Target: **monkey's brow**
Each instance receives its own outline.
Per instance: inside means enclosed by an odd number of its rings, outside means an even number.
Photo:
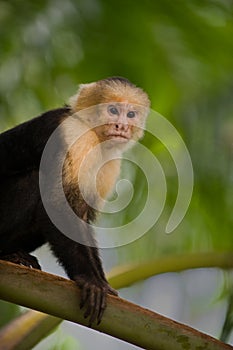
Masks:
[[[140,105],[139,104],[138,108],[136,107],[138,106],[131,103],[126,102],[128,101],[121,102],[117,102],[113,101],[112,104],[110,101],[109,105],[113,105],[121,109],[126,107],[127,110],[131,110],[136,111],[139,109]]]

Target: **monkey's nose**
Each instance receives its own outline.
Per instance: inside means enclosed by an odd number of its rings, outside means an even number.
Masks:
[[[115,125],[116,130],[121,131],[127,131],[129,126],[127,125],[129,124],[117,123]]]

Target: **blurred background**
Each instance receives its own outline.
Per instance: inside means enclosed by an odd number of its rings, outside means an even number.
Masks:
[[[79,83],[85,83],[115,75],[124,76],[149,93],[153,109],[167,118],[181,134],[191,155],[195,180],[192,200],[185,218],[170,236],[165,233],[166,223],[175,201],[178,187],[176,169],[168,152],[158,141],[147,137],[141,142],[151,149],[160,162],[165,172],[168,190],[165,209],[159,220],[147,234],[129,245],[108,250],[103,249],[101,253],[107,272],[114,266],[137,263],[171,256],[175,260],[182,254],[196,254],[233,252],[233,38],[233,2],[229,0],[175,0],[114,1],[110,0],[9,0],[0,2],[0,132],[45,111],[64,105],[70,96],[76,92]],[[187,324],[213,336],[233,344],[233,335],[231,331],[233,314],[232,277],[231,270],[224,271],[219,268],[184,269],[185,272],[161,274],[120,290],[120,296],[171,318]],[[59,329],[38,345],[35,349],[92,349],[94,343],[103,349],[118,349],[129,350],[136,347],[74,324],[63,322]],[[135,192],[134,199],[118,218],[106,216],[106,222],[115,225],[116,220],[127,223],[143,205],[146,194],[145,181],[140,169],[131,169]],[[36,252],[44,270],[64,275],[46,246]],[[1,302],[0,323],[4,324],[19,312],[16,306]]]

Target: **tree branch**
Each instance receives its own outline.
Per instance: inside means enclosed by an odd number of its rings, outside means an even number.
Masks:
[[[152,259],[147,262],[118,266],[112,269],[108,275],[108,280],[113,287],[117,289],[130,285],[141,280],[143,280],[158,274],[169,272],[177,272],[189,269],[200,268],[208,268],[215,267],[225,269],[233,269],[233,253],[231,252],[220,253],[214,252],[206,252],[204,253],[187,254],[179,255],[174,255],[157,258],[153,260]]]
[[[197,331],[192,328],[166,318],[162,316],[121,299],[113,296],[108,296],[108,306],[104,314],[101,325],[92,327],[95,329],[146,349],[157,350],[171,349],[175,350],[192,349],[220,350],[227,349],[233,349],[230,345],[225,344],[211,337]],[[79,303],[80,293],[75,283],[66,279],[43,272],[19,266],[6,262],[0,262],[0,298],[18,304],[50,314],[54,316],[81,324],[87,326],[87,322],[83,317],[83,312],[79,310]]]
[[[14,319],[5,326],[1,328],[0,333],[0,348],[6,350],[28,350],[33,348],[39,342],[44,338],[48,336],[63,320],[50,315],[45,314],[34,310],[29,310]]]

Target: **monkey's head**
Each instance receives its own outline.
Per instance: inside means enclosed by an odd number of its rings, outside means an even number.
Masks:
[[[138,141],[143,135],[143,130],[150,106],[150,101],[147,94],[141,89],[137,87],[128,80],[121,77],[112,77],[92,83],[81,85],[77,94],[70,99],[70,104],[73,112],[77,114],[82,121],[86,123],[90,128],[94,129],[101,142],[111,140],[110,145],[125,148],[129,140]]]

